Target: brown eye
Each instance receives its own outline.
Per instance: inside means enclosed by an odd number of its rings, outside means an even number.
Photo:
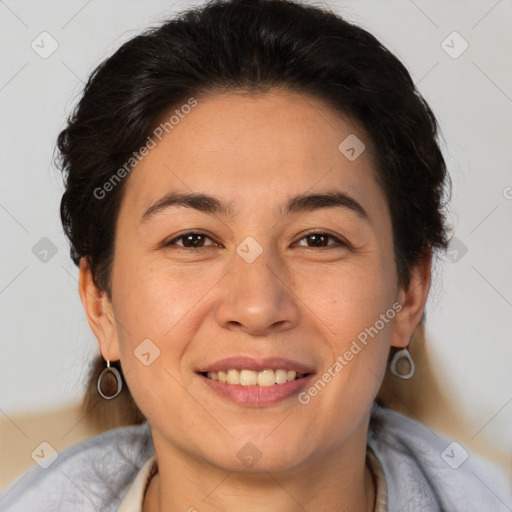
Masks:
[[[312,248],[336,247],[341,246],[348,246],[348,244],[329,234],[328,233],[317,233],[311,233],[305,236],[300,240],[298,245],[303,247]],[[306,245],[299,243],[307,239]],[[329,243],[329,240],[333,240],[335,243]]]
[[[216,245],[213,243],[209,244],[205,244],[206,240],[211,240],[211,238],[205,234],[201,233],[193,232],[189,232],[175,238],[164,244],[165,247],[176,245],[176,246],[181,247],[188,249],[202,248],[207,246]],[[180,241],[183,243],[176,243]]]
[[[309,240],[311,242],[310,246],[317,247],[323,247],[329,245],[328,241],[330,237],[328,235],[320,234],[312,234],[314,235],[309,235],[305,238]]]

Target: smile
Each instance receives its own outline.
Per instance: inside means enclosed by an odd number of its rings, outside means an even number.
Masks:
[[[272,386],[276,384],[283,384],[303,378],[305,374],[297,372],[293,370],[277,369],[267,369],[260,371],[256,371],[245,369],[229,369],[219,371],[205,372],[203,375],[212,380],[233,385],[250,386],[258,386],[265,387]]]
[[[240,354],[242,355],[228,357],[196,367],[195,371],[208,393],[212,393],[219,398],[244,406],[259,407],[269,406],[297,396],[308,384],[315,374],[315,367],[310,364],[291,359],[274,356],[274,357],[257,358]]]

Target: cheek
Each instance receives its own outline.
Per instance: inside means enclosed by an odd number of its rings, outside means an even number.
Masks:
[[[205,296],[218,280],[203,271],[201,276],[192,271],[188,272],[178,271],[165,265],[156,266],[151,264],[129,265],[127,261],[118,261],[113,274],[113,304],[117,325],[117,331],[124,375],[136,401],[150,407],[151,397],[156,396],[159,389],[167,389],[169,396],[175,397],[180,393],[182,381],[181,368],[183,356],[193,339],[201,320],[204,316]]]
[[[163,265],[142,264],[124,270],[122,263],[117,267],[117,279],[113,281],[113,288],[115,292],[114,302],[116,318],[128,327],[119,333],[125,340],[136,344],[146,338],[162,341],[166,338],[201,299],[210,285],[210,280],[203,274],[202,278],[192,271],[186,272]]]
[[[325,333],[334,345],[338,345],[342,348],[347,341],[357,336],[359,332],[373,325],[392,305],[394,296],[393,279],[393,272],[389,272],[388,266],[371,255],[364,259],[348,261],[317,272],[302,272],[296,277],[297,294],[306,306],[313,310],[318,320],[318,324],[324,326]]]
[[[316,289],[320,291],[314,295],[315,310],[323,326],[323,333],[331,353],[325,357],[326,364],[323,372],[304,397],[304,402],[309,400],[330,411],[337,411],[332,414],[333,428],[349,413],[355,418],[362,407],[370,406],[378,390],[385,371],[390,342],[390,330],[396,314],[397,304],[393,309],[394,299],[392,280],[395,274],[386,272],[387,267],[375,259],[372,264],[352,265],[323,276]],[[304,290],[311,288],[311,283]],[[310,300],[314,300],[310,293]]]

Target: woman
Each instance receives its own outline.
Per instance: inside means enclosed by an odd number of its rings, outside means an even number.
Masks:
[[[399,378],[410,379],[416,367],[406,348],[422,316],[429,291],[432,257],[448,245],[444,210],[448,177],[438,144],[436,120],[401,63],[365,31],[324,10],[287,1],[241,0],[211,3],[186,13],[126,43],[93,73],[76,110],[58,141],[66,187],[61,206],[62,219],[80,275],[80,296],[102,356],[92,378],[109,414],[115,415],[119,401],[134,425],[113,430],[66,449],[48,469],[34,468],[1,501],[4,510],[232,511],[274,510],[420,511],[506,510],[510,499],[504,477],[496,470],[418,423],[378,404],[376,398],[387,368]]]

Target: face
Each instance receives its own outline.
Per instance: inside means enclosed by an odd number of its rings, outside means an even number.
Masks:
[[[152,426],[153,434],[169,449],[232,471],[247,468],[247,461],[258,459],[257,469],[286,470],[323,459],[345,446],[354,436],[365,435],[369,412],[384,372],[390,345],[405,346],[420,316],[426,293],[413,299],[399,287],[393,251],[391,221],[386,199],[376,180],[376,171],[367,134],[356,124],[334,112],[320,100],[294,93],[274,90],[264,94],[234,93],[197,98],[197,105],[140,161],[129,176],[117,222],[111,284],[110,327],[95,328],[104,357],[120,361],[134,399]],[[366,148],[356,159],[350,150],[342,152],[338,147],[349,135],[363,142]]]

